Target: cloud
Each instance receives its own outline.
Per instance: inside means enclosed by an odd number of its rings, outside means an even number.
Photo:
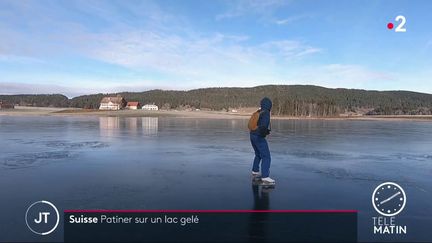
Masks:
[[[307,45],[299,41],[287,40],[282,40],[278,41],[271,41],[263,43],[264,44],[259,45],[259,49],[267,53],[276,57],[281,57],[286,60],[290,60],[294,59],[311,54],[321,52],[321,49]]]
[[[64,94],[67,96],[72,97],[84,93],[78,88],[74,87],[70,87],[52,84],[40,84],[26,83],[4,82],[0,82],[0,94],[4,95],[17,94]]]
[[[180,90],[186,88],[192,88],[190,87],[185,87],[161,85],[156,84],[154,81],[144,80],[137,82],[133,82],[126,84],[107,84],[100,80],[87,80],[88,85],[79,87],[69,85],[57,85],[50,83],[41,83],[37,84],[29,83],[7,82],[0,82],[0,95],[23,94],[63,94],[70,98],[86,94],[107,93],[112,93],[128,91],[139,92],[154,89],[173,89]]]
[[[220,79],[223,74],[232,77],[238,77],[245,72],[264,70],[269,73],[267,65],[279,65],[279,61],[291,61],[320,52],[320,48],[307,45],[299,41],[283,39],[263,42],[251,41],[249,36],[241,34],[196,31],[193,27],[187,25],[182,17],[172,15],[161,10],[159,6],[151,2],[133,4],[126,2],[119,7],[104,1],[93,1],[57,2],[47,1],[48,8],[27,1],[23,4],[12,2],[14,10],[19,13],[27,20],[36,12],[36,18],[31,21],[24,21],[25,32],[12,23],[22,23],[20,19],[14,19],[3,23],[5,28],[0,28],[0,35],[9,37],[0,39],[0,54],[11,56],[21,56],[48,60],[78,55],[136,70],[145,71],[156,71],[163,75],[185,80],[203,80]],[[267,11],[272,11],[288,2],[274,0],[266,1],[250,0],[250,1],[228,2],[232,7],[233,13],[252,12],[262,14]],[[74,15],[75,11],[86,14],[84,19],[93,19],[93,22],[80,20]]]
[[[274,39],[263,39],[243,34],[223,33],[207,30],[198,30],[181,16],[166,13],[156,4],[149,2],[122,2],[120,9],[106,1],[60,1],[48,2],[48,7],[31,2],[12,1],[16,5],[12,15],[6,11],[0,12],[0,23],[0,36],[8,36],[0,39],[0,62],[29,64],[42,62],[55,63],[58,70],[50,72],[24,75],[16,74],[8,80],[5,76],[6,72],[0,74],[0,92],[17,93],[65,93],[69,96],[92,93],[122,91],[139,91],[151,88],[184,89],[221,86],[250,86],[266,84],[312,84],[333,87],[349,87],[353,88],[370,87],[382,88],[381,82],[391,83],[395,80],[394,74],[379,71],[365,66],[342,63],[331,64],[311,62],[323,52],[323,48],[304,41],[284,38]],[[230,8],[219,19],[233,18],[248,14],[264,17],[276,24],[284,25],[310,17],[306,15],[293,16],[283,19],[275,20],[273,13],[282,6],[289,3],[285,1],[229,1]],[[94,70],[89,78],[85,73],[62,73],[64,61],[75,58],[80,59],[92,59],[88,63],[96,62],[95,69],[100,68],[106,70]],[[112,65],[106,64],[113,64],[136,74],[132,77],[116,73],[108,80],[102,79],[113,73]],[[70,13],[79,13],[78,17]],[[97,76],[98,72],[106,76]]]
[[[216,20],[220,20],[233,18],[240,17],[244,15],[256,15],[262,17],[268,17],[272,15],[277,9],[290,3],[289,1],[283,0],[239,0],[237,1],[228,1],[228,9],[224,12],[216,16]]]
[[[292,16],[282,19],[278,19],[274,20],[274,23],[278,25],[286,25],[291,24],[298,21],[308,18],[310,18],[313,16],[306,14],[302,14],[304,15],[296,15]]]
[[[329,87],[338,88],[342,87],[349,88],[360,88],[369,87],[373,89],[383,89],[388,86],[389,83],[394,83],[397,79],[395,75],[396,74],[374,70],[361,65],[345,64],[328,64],[324,65],[308,66],[304,67],[296,74],[292,76],[293,80],[299,81],[301,83],[306,83],[319,85]]]
[[[347,81],[356,82],[361,80],[365,80],[365,81],[373,79],[388,80],[392,80],[393,78],[391,74],[382,72],[374,71],[362,66],[358,65],[336,64],[329,64],[322,67],[323,70],[336,77],[342,77],[338,79]]]
[[[32,57],[25,56],[9,55],[1,54],[0,52],[0,62],[11,63],[30,64],[36,64],[43,63],[46,62],[41,59]]]
[[[282,66],[287,62],[299,60],[306,56],[318,53],[322,50],[297,41],[289,40],[271,41],[255,44],[243,43],[248,37],[225,35],[221,33],[182,35],[150,31],[127,31],[122,33],[93,36],[97,44],[86,51],[87,55],[98,60],[136,70],[155,70],[166,75],[190,82],[198,81],[203,82],[215,81],[226,82],[237,79],[243,80],[247,77],[255,76],[252,81],[259,76],[270,75],[273,69]]]

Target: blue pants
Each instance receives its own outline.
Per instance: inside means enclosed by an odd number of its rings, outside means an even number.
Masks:
[[[256,134],[251,133],[250,136],[251,143],[253,148],[255,152],[255,157],[254,159],[252,171],[257,172],[259,172],[260,166],[260,162],[262,161],[261,167],[262,167],[261,173],[263,178],[265,177],[269,177],[270,171],[271,158],[269,149],[268,144],[265,138],[260,136]]]

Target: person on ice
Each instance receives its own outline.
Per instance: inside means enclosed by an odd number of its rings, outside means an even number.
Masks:
[[[260,102],[261,109],[253,113],[249,121],[248,127],[250,131],[250,140],[253,148],[255,152],[255,157],[253,163],[252,171],[252,175],[254,179],[259,178],[260,164],[261,162],[261,179],[264,184],[268,184],[273,185],[276,181],[269,177],[270,173],[271,157],[269,147],[266,138],[266,136],[270,134],[271,129],[270,120],[270,114],[272,106],[272,102],[269,98],[265,97]]]

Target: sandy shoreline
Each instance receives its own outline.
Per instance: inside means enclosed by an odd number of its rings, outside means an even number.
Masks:
[[[109,116],[128,117],[169,117],[192,118],[228,119],[247,119],[250,117],[250,113],[243,112],[232,113],[234,112],[209,111],[190,111],[168,110],[151,111],[141,110],[130,110],[110,111],[90,110],[75,108],[62,108],[40,107],[17,107],[14,109],[10,109],[0,110],[0,116],[98,116],[105,117]],[[390,116],[380,115],[374,116],[350,116],[328,117],[303,117],[281,116],[272,116],[272,119],[295,120],[407,120],[432,121],[432,115],[392,115]]]
[[[212,111],[189,111],[167,110],[152,111],[142,110],[130,110],[108,111],[94,110],[74,108],[61,108],[39,107],[17,107],[14,109],[10,109],[0,110],[0,116],[87,116],[110,117],[114,116],[119,117],[170,117],[193,118],[223,118],[221,119],[236,118],[243,119],[249,117],[249,114],[232,113]]]

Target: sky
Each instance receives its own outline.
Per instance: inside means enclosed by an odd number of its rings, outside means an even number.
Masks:
[[[61,93],[71,97],[85,94],[127,91],[143,91],[153,89],[185,90],[208,87],[248,87],[270,84],[300,84],[317,85],[332,88],[349,88],[373,90],[405,90],[432,93],[432,30],[431,24],[432,1],[407,0],[375,1],[239,0],[226,1],[154,0],[143,1],[123,0],[108,1],[76,0],[61,1],[53,0],[0,0],[0,94]],[[394,32],[400,22],[394,19],[399,15],[404,15],[406,32]],[[391,22],[396,27],[389,31],[386,25]]]

